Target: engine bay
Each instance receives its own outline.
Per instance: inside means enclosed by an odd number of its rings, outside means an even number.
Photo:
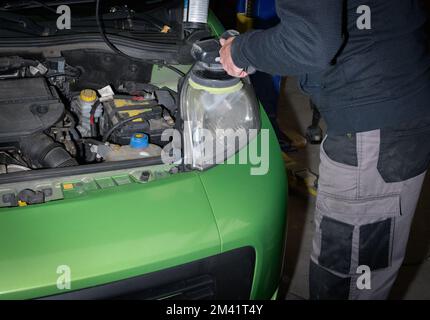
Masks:
[[[161,135],[164,130],[175,127],[178,110],[176,92],[166,87],[160,88],[150,83],[153,65],[142,61],[135,61],[107,52],[92,50],[71,50],[52,58],[12,56],[0,57],[0,174],[39,169],[68,167],[105,162],[159,157],[163,146],[168,143],[161,140]]]

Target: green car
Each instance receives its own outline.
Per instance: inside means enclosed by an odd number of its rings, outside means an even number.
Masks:
[[[106,1],[95,11],[95,1],[70,1],[70,6],[56,14],[55,1],[49,1],[52,11],[32,0],[0,5],[0,164],[0,299],[268,299],[276,297],[282,266],[287,188],[284,164],[275,134],[261,106],[246,114],[231,111],[227,121],[241,123],[244,117],[252,117],[259,127],[257,135],[213,165],[200,166],[194,161],[185,164],[186,153],[198,158],[193,147],[184,140],[196,138],[185,133],[183,122],[187,101],[186,90],[188,73],[194,61],[189,52],[198,40],[219,36],[224,30],[217,18],[210,12],[207,24],[189,25],[182,22],[182,1],[140,1],[138,5],[109,6]],[[178,130],[184,146],[169,148],[178,157],[169,162],[164,161],[159,151],[173,142],[162,138],[166,129]],[[257,161],[240,161],[251,156],[253,150],[267,159],[265,172],[255,174]],[[71,29],[67,28],[67,19],[68,9],[71,13]],[[65,24],[66,28],[58,29],[58,18]],[[249,79],[240,83],[247,88]]]

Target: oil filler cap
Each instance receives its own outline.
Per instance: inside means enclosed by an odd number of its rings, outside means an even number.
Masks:
[[[142,133],[136,133],[131,137],[130,142],[130,147],[138,149],[139,148],[146,148],[149,146],[149,142],[148,137],[146,134]]]

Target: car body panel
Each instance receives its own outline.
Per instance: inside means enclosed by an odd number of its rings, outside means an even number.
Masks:
[[[166,179],[143,184],[132,184],[91,192],[84,196],[25,207],[6,208],[0,211],[0,288],[1,298],[33,298],[60,293],[55,283],[61,274],[57,274],[57,267],[65,265],[71,268],[72,290],[83,288],[147,273],[215,254],[220,252],[220,243],[218,231],[205,193],[197,173],[185,173]]]
[[[286,215],[286,204],[287,190],[285,169],[275,133],[270,128],[269,141],[269,152],[270,165],[268,173],[263,175],[250,175],[251,165],[220,165],[200,175],[216,219],[221,238],[222,252],[244,246],[253,246],[256,251],[256,266],[254,278],[254,284],[251,297],[269,299],[277,288],[282,262],[282,254]],[[263,128],[269,128],[269,120],[263,112]],[[249,148],[244,148],[236,157],[240,157],[241,152],[247,152]],[[250,145],[251,150],[257,141],[255,139]]]

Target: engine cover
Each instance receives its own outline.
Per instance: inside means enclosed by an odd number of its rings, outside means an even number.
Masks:
[[[43,131],[51,127],[61,119],[64,113],[64,106],[58,96],[54,88],[49,86],[44,78],[28,78],[24,79],[0,80],[0,144],[4,145],[17,142],[23,137],[32,135]]]

